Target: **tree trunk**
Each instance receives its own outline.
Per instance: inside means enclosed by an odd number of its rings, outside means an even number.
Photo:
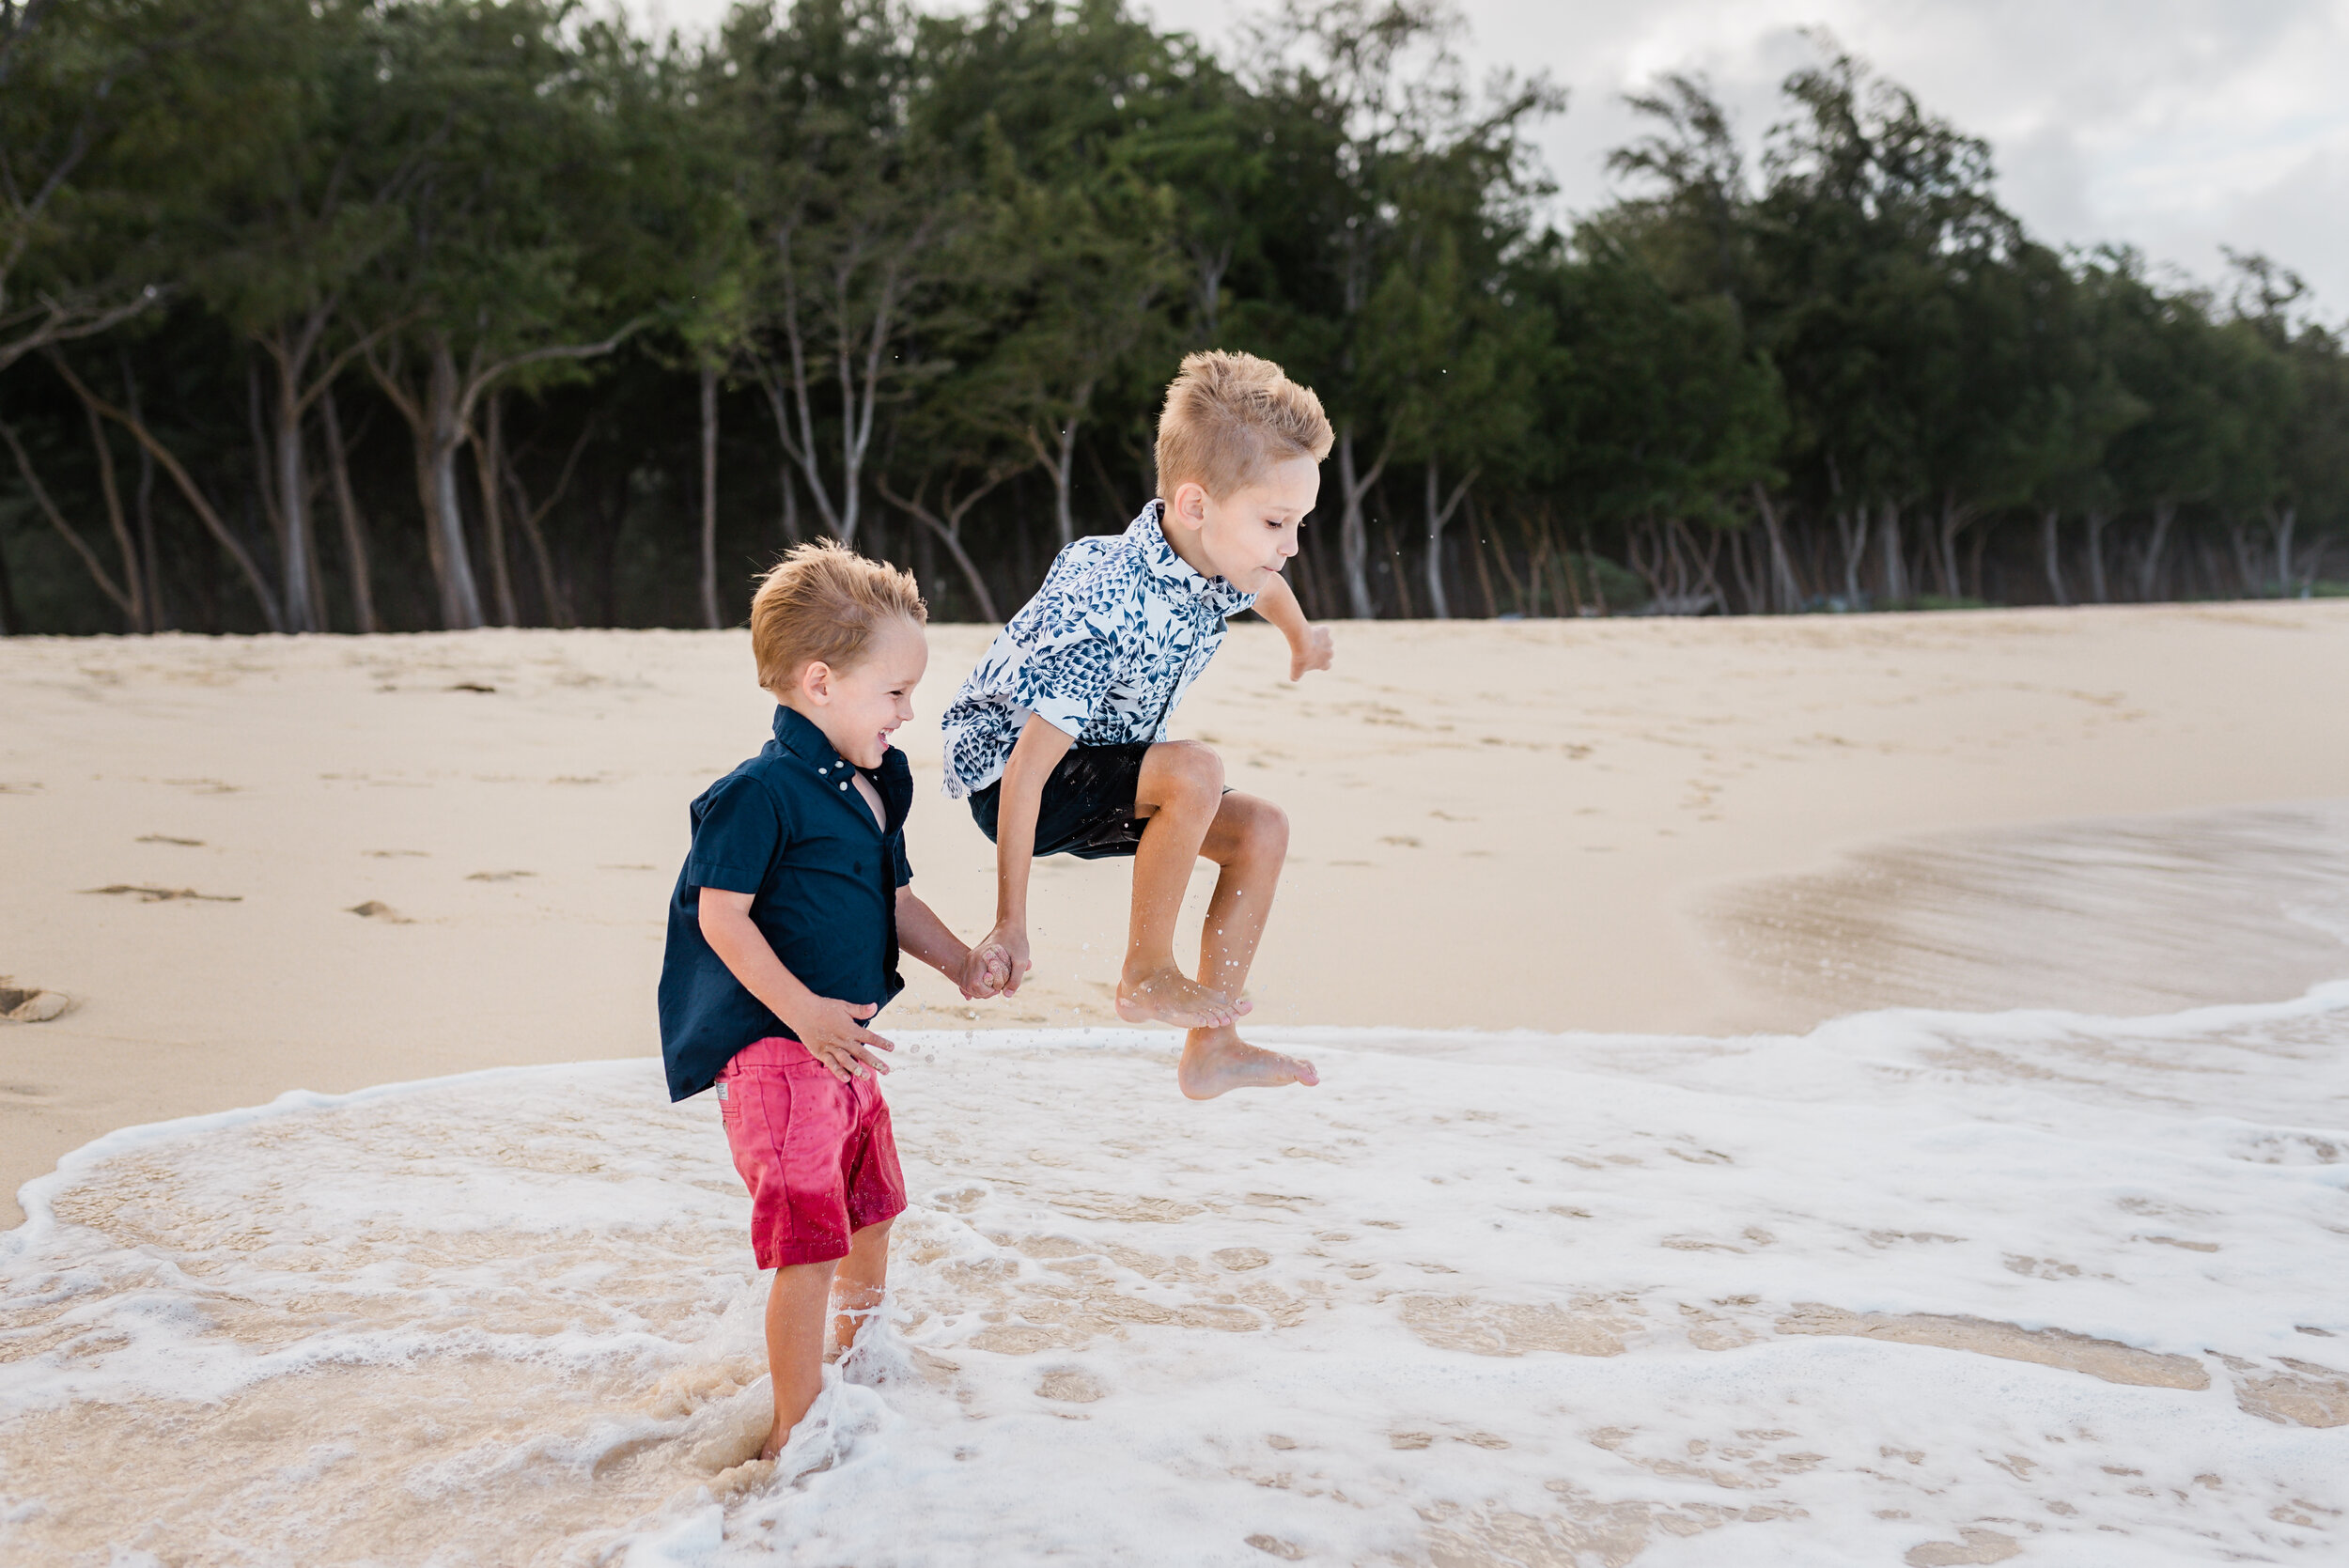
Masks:
[[[812,409],[803,365],[798,364],[796,345],[790,396],[774,370],[762,360],[754,361],[762,391],[768,396],[778,437],[787,459],[786,474],[795,467],[807,486],[824,527],[846,544],[853,535],[853,523],[846,523],[833,505],[816,462]],[[798,542],[797,491],[786,482],[784,492],[786,528]],[[794,431],[795,408],[800,419],[800,431]]]
[[[1882,578],[1887,607],[1896,607],[1909,600],[1912,595],[1902,536],[1901,510],[1897,503],[1887,501],[1881,505],[1877,523],[1878,538],[1883,557]]]
[[[1486,555],[1486,542],[1484,536],[1484,526],[1472,496],[1467,503],[1470,543],[1486,619],[1493,619],[1498,613],[1497,601]]]
[[[1382,536],[1390,575],[1393,584],[1398,606],[1398,618],[1408,620],[1417,618],[1408,584],[1408,575],[1392,527],[1382,523]]]
[[[452,342],[444,331],[432,332],[426,348],[428,363],[422,393],[402,383],[397,352],[387,366],[371,341],[365,350],[369,371],[411,427],[415,455],[416,477],[444,627],[470,630],[482,625],[481,600],[469,558],[455,472],[457,450],[465,443],[474,402],[511,372],[529,365],[562,360],[583,360],[609,353],[646,322],[640,317],[599,343],[550,345],[487,363],[482,347],[476,343],[460,376]]]
[[[1757,480],[1752,487],[1752,494],[1767,536],[1769,553],[1768,601],[1764,608],[1791,613],[1800,607],[1801,593],[1793,569],[1784,540],[1781,520],[1764,486]]]
[[[802,541],[802,533],[799,516],[797,488],[791,464],[787,460],[778,468],[779,489],[781,504],[780,526],[786,550],[795,547]]]
[[[2052,602],[2060,607],[2072,604],[2061,572],[2060,559],[2060,511],[2053,507],[2045,507],[2041,513],[2041,540],[2044,568]]]
[[[1837,531],[1843,549],[1846,610],[1859,610],[1863,595],[1859,585],[1859,569],[1869,543],[1866,509],[1862,508],[1838,509],[1834,514]]]
[[[2102,536],[2110,520],[2110,513],[2099,507],[2091,507],[2085,516],[2091,591],[2093,601],[2100,604],[2110,602]]]
[[[2238,598],[2261,597],[2260,575],[2250,557],[2248,536],[2248,525],[2239,520],[2230,520],[2226,527],[2236,574]]]
[[[192,510],[236,566],[254,595],[266,625],[272,633],[285,629],[275,597],[253,558],[179,462],[139,418],[97,397],[60,357],[52,356],[51,362],[83,402],[127,430],[163,467]]]
[[[1701,551],[1694,529],[1681,517],[1672,520],[1676,570],[1681,546],[1685,544],[1688,566],[1684,574],[1683,599],[1688,613],[1703,614],[1707,610],[1725,608],[1726,597],[1718,576],[1719,562],[1728,536],[1719,528],[1707,528],[1707,539]]]
[[[113,536],[117,546],[122,578],[126,629],[134,634],[148,631],[144,587],[145,572],[134,546],[121,501],[112,452],[102,425],[95,410],[83,405],[97,458],[101,493]]]
[[[334,396],[330,386],[320,394],[321,412],[336,504],[343,536],[356,629],[362,634],[375,634],[379,627],[372,593],[370,561],[365,522],[357,505],[350,475],[348,455]]]
[[[427,520],[428,557],[435,575],[443,627],[452,630],[479,629],[484,619],[476,580],[472,567],[455,471],[456,454],[464,442],[464,427],[459,418],[459,386],[453,349],[445,336],[436,334],[429,348],[430,359],[421,421],[414,430],[420,500]]]
[[[1448,525],[1480,471],[1473,468],[1453,489],[1449,496],[1439,501],[1440,485],[1438,460],[1431,458],[1425,467],[1424,509],[1426,550],[1424,567],[1431,618],[1452,618],[1442,571],[1442,541]]]
[[[541,613],[546,625],[559,628],[573,625],[568,599],[561,584],[542,526],[543,520],[567,490],[578,460],[592,435],[596,423],[591,415],[568,458],[547,501],[533,506],[511,454],[503,456],[504,482],[514,505],[514,512],[530,547],[541,598]]]
[[[2155,503],[2153,510],[2153,529],[2139,565],[2138,577],[2138,591],[2140,603],[2153,600],[2167,539],[2176,514],[2177,502],[2164,498]]]
[[[1734,576],[1739,590],[1740,613],[1750,614],[1760,613],[1765,607],[1766,567],[1749,567],[1748,549],[1750,536],[1743,529],[1728,536],[1728,551]],[[1761,554],[1761,547],[1756,546],[1752,553]]]
[[[1493,557],[1510,592],[1513,613],[1521,617],[1528,613],[1525,588],[1511,560],[1506,541],[1495,536],[1491,541]]]
[[[878,487],[883,498],[924,525],[927,532],[945,545],[964,577],[982,617],[989,623],[1000,624],[999,613],[983,574],[959,539],[962,522],[980,499],[1016,475],[1000,470],[988,475],[957,501],[949,483],[942,499],[946,513],[942,517],[922,500],[926,482],[916,486],[910,498],[895,493],[885,472],[878,476]]]
[[[8,566],[5,549],[0,547],[0,637],[18,635],[22,629],[22,619],[14,597],[12,578]]]
[[[134,500],[140,556],[145,567],[144,587],[148,629],[163,630],[169,624],[163,598],[153,505],[153,495],[156,468],[152,454],[143,445],[138,445],[139,475]],[[137,386],[126,350],[121,352],[120,363],[126,395],[126,406],[133,420],[140,416]]]
[[[274,359],[277,381],[271,456],[276,499],[273,510],[281,550],[281,576],[288,629],[298,632],[324,630],[323,598],[317,564],[316,532],[309,505],[309,491],[301,426],[303,404],[298,380],[300,370],[286,356]]]
[[[1058,541],[1064,547],[1075,539],[1072,501],[1074,451],[1081,416],[1079,411],[1088,405],[1093,383],[1086,382],[1075,392],[1071,413],[1059,424],[1050,445],[1033,427],[1026,428],[1025,436],[1040,465],[1050,474],[1054,489],[1055,518]]]
[[[705,627],[715,631],[722,626],[717,579],[716,527],[717,520],[716,489],[719,427],[718,408],[718,370],[707,365],[700,371],[701,520],[700,535],[701,596]]]
[[[2293,569],[2293,539],[2296,522],[2296,506],[2286,505],[2279,510],[2273,506],[2268,509],[2276,564],[2274,581],[2276,597],[2287,597],[2292,592]]]
[[[127,623],[133,618],[132,598],[114,582],[99,556],[64,518],[38,476],[25,451],[11,427],[0,422],[0,439],[9,447],[26,488],[44,515],[83,563],[95,583],[123,614]]]
[[[1423,508],[1425,537],[1424,569],[1431,619],[1450,619],[1450,613],[1443,575],[1440,550],[1444,520],[1439,518],[1439,474],[1438,462],[1431,458],[1425,467]]]
[[[1362,500],[1383,473],[1389,455],[1384,448],[1367,474],[1357,475],[1352,421],[1342,424],[1337,442],[1342,497],[1341,547],[1350,611],[1354,619],[1374,619],[1376,613],[1367,579],[1368,544]]]
[[[1556,573],[1562,585],[1561,596],[1557,600],[1559,614],[1580,617],[1586,613],[1585,605],[1580,590],[1574,551],[1569,549],[1552,551],[1548,563]]]
[[[508,628],[519,624],[505,536],[499,480],[504,459],[502,411],[504,394],[492,391],[486,398],[482,431],[468,433],[474,455],[485,539],[498,624]]]
[[[958,537],[959,528],[948,528],[930,517],[924,516],[919,520],[928,525],[929,532],[944,544],[963,576],[982,619],[988,624],[1000,624],[1001,618],[982,572]]]
[[[2305,567],[2301,570],[2298,586],[2298,597],[2305,598],[2311,597],[2332,542],[2328,536],[2320,536],[2310,546],[2307,554]]]
[[[1955,545],[1957,536],[1971,519],[1971,509],[1957,504],[1952,493],[1945,491],[1938,528],[1939,562],[1944,592],[1952,601],[1964,597]]]

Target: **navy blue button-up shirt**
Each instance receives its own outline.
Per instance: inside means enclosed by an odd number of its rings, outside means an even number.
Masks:
[[[671,901],[659,1012],[668,1085],[674,1101],[700,1093],[739,1051],[762,1037],[797,1035],[737,980],[700,931],[698,898],[704,886],[753,895],[750,916],[786,968],[815,994],[857,1004],[886,1004],[900,989],[894,891],[910,880],[903,831],[914,789],[904,754],[893,747],[878,768],[863,770],[885,804],[879,824],[854,783],[856,770],[803,714],[778,705],[773,740],[692,802],[692,846]]]

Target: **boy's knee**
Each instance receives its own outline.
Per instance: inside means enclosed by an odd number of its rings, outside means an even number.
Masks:
[[[1198,742],[1186,740],[1161,743],[1159,749],[1163,754],[1166,773],[1171,784],[1188,796],[1220,797],[1224,785],[1224,767],[1220,755],[1208,747]]]
[[[1281,807],[1273,802],[1251,800],[1243,827],[1243,839],[1248,851],[1258,856],[1283,857],[1288,844],[1290,828],[1288,814]]]

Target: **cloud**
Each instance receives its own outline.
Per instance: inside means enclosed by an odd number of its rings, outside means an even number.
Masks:
[[[2349,53],[2349,4],[2341,0],[1648,0],[1638,6],[1573,6],[1551,0],[1465,0],[1478,62],[1546,70],[1572,91],[1570,111],[1541,137],[1567,209],[1589,209],[1607,198],[1604,154],[1639,129],[1620,99],[1668,70],[1703,70],[1753,140],[1783,113],[1777,84],[1813,54],[1800,30],[1819,25],[1941,116],[1992,143],[2003,197],[2043,239],[2061,243],[2126,242],[2206,280],[2224,271],[2219,245],[2265,252],[2310,278],[2330,316],[2349,315],[2349,100],[2340,82]],[[1149,0],[1159,23],[1221,38],[1243,8],[1221,0]]]
[[[2349,54],[2349,0],[1643,0],[1640,5],[1574,5],[1556,0],[1463,0],[1478,65],[1546,71],[1573,93],[1569,113],[1546,128],[1541,140],[1569,211],[1606,200],[1605,153],[1638,130],[1620,98],[1667,70],[1704,70],[1754,139],[1782,112],[1775,89],[1786,72],[1812,55],[1799,29],[1819,24],[1941,116],[1993,144],[2004,198],[2042,238],[2059,243],[2126,242],[2205,280],[2222,273],[2221,245],[2267,253],[2310,279],[2330,317],[2349,316],[2349,98],[2340,83]],[[1224,0],[1141,0],[1159,23],[1221,40],[1259,6]],[[639,17],[659,7],[675,24],[702,26],[725,9],[723,0],[631,0]]]

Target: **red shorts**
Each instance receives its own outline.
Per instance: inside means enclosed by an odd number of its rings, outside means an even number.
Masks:
[[[835,1260],[848,1254],[851,1232],[894,1219],[908,1206],[889,1110],[872,1076],[843,1082],[796,1040],[770,1036],[744,1048],[717,1075],[716,1091],[735,1165],[753,1197],[753,1243],[760,1269]]]

